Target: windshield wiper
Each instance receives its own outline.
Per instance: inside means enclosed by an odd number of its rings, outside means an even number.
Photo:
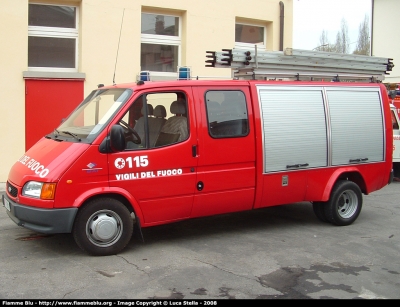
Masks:
[[[59,135],[59,131],[56,129],[55,128],[52,134],[50,133],[44,136],[47,137],[45,138],[52,139],[54,135],[54,139],[57,139]]]
[[[78,141],[82,141],[81,140],[78,136],[77,134],[72,133],[68,131],[61,131],[61,132],[71,136],[78,140]]]

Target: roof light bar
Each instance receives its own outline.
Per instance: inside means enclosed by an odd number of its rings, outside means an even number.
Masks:
[[[190,67],[184,66],[180,67],[178,67],[178,80],[190,80],[191,78],[191,71]]]
[[[139,81],[150,81],[150,71],[141,71],[139,77]]]

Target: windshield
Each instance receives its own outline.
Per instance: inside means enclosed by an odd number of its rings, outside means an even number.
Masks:
[[[71,138],[72,141],[81,141],[87,143],[92,142],[111,120],[116,112],[121,108],[130,97],[133,90],[120,88],[116,89],[102,89],[94,90],[73,112],[54,132],[55,137],[64,137]]]

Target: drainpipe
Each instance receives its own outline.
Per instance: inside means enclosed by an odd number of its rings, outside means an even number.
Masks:
[[[279,3],[280,9],[280,33],[279,50],[282,51],[283,51],[283,46],[284,28],[284,4],[281,0]]]

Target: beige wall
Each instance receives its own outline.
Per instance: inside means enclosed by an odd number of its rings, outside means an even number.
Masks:
[[[400,42],[398,33],[400,28],[399,14],[400,10],[400,0],[374,0],[374,10],[373,30],[372,55],[374,56],[392,58],[395,66],[392,72],[386,76],[384,82],[395,83],[400,83]]]
[[[24,82],[22,76],[22,72],[27,69],[27,32],[28,8],[26,0],[2,0],[0,8],[0,35],[2,44],[0,50],[0,111],[0,142],[1,146],[0,153],[0,182],[5,182],[10,168],[13,163],[23,155],[25,147],[25,118],[24,114],[25,106],[25,100]]]
[[[85,96],[100,83],[112,84],[122,18],[123,22],[116,68],[115,81],[121,83],[134,81],[140,70],[140,20],[142,11],[166,13],[171,12],[181,14],[183,22],[181,65],[191,66],[193,76],[223,76],[228,77],[232,74],[229,69],[205,68],[206,50],[216,51],[234,47],[235,20],[245,21],[250,20],[261,25],[268,25],[267,42],[267,50],[279,50],[279,37],[280,11],[279,0],[249,0],[245,1],[223,0],[214,1],[196,0],[89,0],[52,1],[44,0],[31,2],[61,4],[78,4],[80,9],[79,40],[79,73],[85,74]],[[1,0],[0,13],[1,26],[0,33],[2,44],[0,51],[1,66],[0,75],[0,110],[1,147],[0,182],[6,182],[10,167],[24,154],[25,142],[25,97],[23,73],[27,71],[28,0]],[[292,46],[293,0],[282,0],[285,9],[284,40],[284,48]]]

